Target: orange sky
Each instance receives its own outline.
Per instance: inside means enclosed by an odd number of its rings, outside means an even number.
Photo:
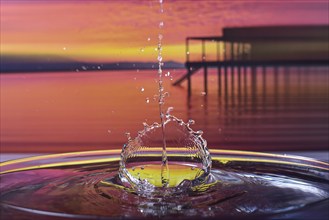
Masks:
[[[214,35],[220,35],[222,27],[233,26],[312,24],[328,24],[328,1],[304,0],[295,1],[273,0],[254,1],[250,0],[241,1],[235,0],[199,0],[164,0],[164,15],[160,15],[158,1],[142,0],[138,1],[122,0],[113,0],[109,1],[101,0],[1,0],[1,55],[14,54],[37,55],[48,54],[77,60],[100,61],[155,61],[156,55],[155,47],[157,43],[158,25],[160,21],[164,21],[163,40],[164,49],[163,54],[165,60],[173,60],[184,62],[185,58],[185,46],[184,41],[187,36]]]

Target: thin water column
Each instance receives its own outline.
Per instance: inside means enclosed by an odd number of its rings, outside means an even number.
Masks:
[[[218,67],[217,65],[218,77],[218,96],[221,96],[221,88],[222,90],[221,86],[222,88],[221,84],[222,86],[221,72],[221,68],[220,61],[221,63],[220,50],[220,42],[222,41],[216,41],[217,45],[217,63],[219,63]]]
[[[192,74],[191,70],[191,66],[187,66],[188,73],[187,74],[187,79],[188,93],[188,97],[192,96],[191,95],[191,74]],[[189,39],[187,38],[185,42],[186,44],[186,62],[188,63],[190,59],[189,44]]]
[[[207,70],[206,57],[205,42],[205,40],[202,40],[202,62],[204,66],[204,91],[206,96],[208,93],[208,74]]]

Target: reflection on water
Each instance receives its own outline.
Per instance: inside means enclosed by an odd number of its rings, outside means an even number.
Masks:
[[[158,120],[157,103],[154,97],[157,90],[155,81],[157,76],[156,71],[114,71],[69,73],[1,74],[1,151],[64,151],[120,148],[126,141],[125,132],[130,131],[134,137],[136,132],[142,129],[142,122],[152,123]],[[328,67],[276,67],[240,68],[220,69],[220,78],[217,69],[209,69],[208,74],[208,95],[203,94],[203,74],[197,72],[192,78],[192,95],[188,100],[186,87],[172,87],[170,77],[165,79],[165,89],[171,93],[165,105],[174,107],[174,115],[186,121],[191,118],[196,121],[195,130],[202,130],[210,148],[260,150],[327,149],[328,137]],[[176,80],[184,70],[169,71]]]
[[[210,86],[218,89],[217,93],[213,91],[202,99],[192,96],[189,106],[192,112],[196,106],[190,103],[197,103],[196,99],[202,102],[205,127],[208,127],[207,131],[211,133],[208,139],[211,142],[215,136],[221,146],[248,149],[255,147],[258,149],[283,149],[287,148],[294,149],[311,149],[326,148],[328,140],[328,67],[253,67],[249,68],[243,67],[233,67],[218,69],[219,77],[212,79],[214,85]],[[214,127],[212,114],[217,107],[219,130]],[[197,114],[190,114],[192,118]],[[215,131],[219,132],[216,137]],[[217,98],[217,102],[213,101]]]

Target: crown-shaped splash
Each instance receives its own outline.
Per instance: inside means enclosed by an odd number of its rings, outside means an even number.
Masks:
[[[193,131],[189,126],[195,122],[191,120],[186,124],[184,121],[173,116],[168,112],[173,108],[169,108],[166,115],[164,124],[166,132],[166,162],[163,161],[163,148],[162,125],[158,123],[150,125],[144,124],[144,129],[138,133],[136,139],[128,138],[128,142],[124,146],[121,153],[121,157],[119,175],[124,185],[141,193],[151,192],[172,188],[180,188],[183,186],[194,186],[205,182],[210,172],[211,166],[211,159],[206,140],[202,138],[202,131]],[[168,178],[167,183],[162,179]],[[163,166],[167,166],[165,169],[165,174]]]

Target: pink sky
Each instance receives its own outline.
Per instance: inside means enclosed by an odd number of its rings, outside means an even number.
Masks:
[[[156,53],[157,35],[159,31],[158,24],[163,20],[165,25],[163,31],[164,59],[185,62],[185,48],[184,41],[187,36],[197,36],[220,35],[222,27],[268,25],[329,24],[328,1],[306,0],[258,0],[233,1],[223,0],[179,0],[164,0],[164,15],[160,15],[158,1],[129,1],[71,0],[1,0],[1,54],[20,54],[35,55],[50,54],[80,60],[105,61],[155,61]]]

